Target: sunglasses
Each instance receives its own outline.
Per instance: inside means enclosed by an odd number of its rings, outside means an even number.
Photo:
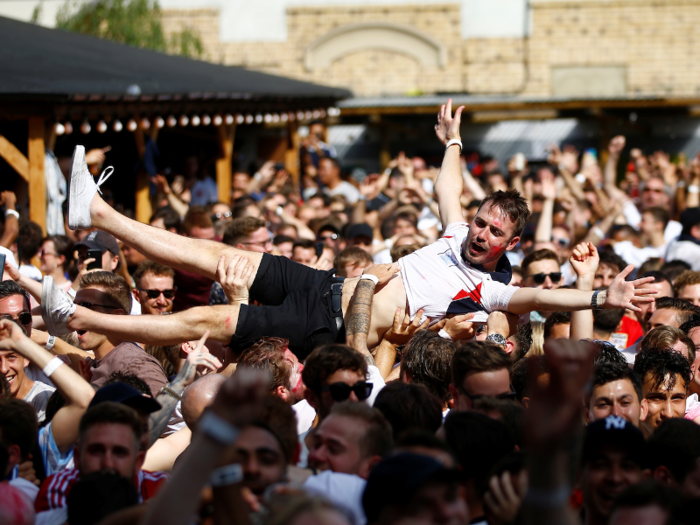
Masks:
[[[332,235],[320,236],[319,239],[321,241],[336,240],[338,239],[338,235],[336,234],[330,234]]]
[[[334,401],[338,402],[342,402],[347,400],[353,391],[358,399],[358,400],[362,401],[367,399],[370,395],[374,385],[365,381],[359,381],[351,386],[342,382],[334,383],[330,385],[324,386],[321,389],[322,392],[329,392]]]
[[[533,281],[537,284],[543,284],[548,276],[549,276],[553,283],[556,283],[560,281],[562,277],[562,272],[554,272],[549,274],[541,273],[532,275]]]
[[[31,313],[27,312],[21,312],[15,319],[9,315],[4,315],[0,316],[0,319],[13,321],[18,323],[21,325],[26,326],[32,323],[32,317]]]
[[[562,238],[552,237],[552,242],[557,243],[560,247],[565,248],[569,246],[570,244],[570,240],[566,238]]]
[[[99,304],[87,302],[75,302],[76,305],[81,306],[88,309],[93,310],[97,307],[107,309],[121,309],[121,307]]]
[[[172,289],[161,290],[153,289],[139,289],[140,292],[146,293],[149,299],[157,299],[161,294],[167,299],[173,299],[176,291],[176,287]]]
[[[211,217],[212,221],[216,222],[218,220],[222,219],[226,219],[232,217],[232,212],[228,211],[230,212],[218,213],[212,214]]]

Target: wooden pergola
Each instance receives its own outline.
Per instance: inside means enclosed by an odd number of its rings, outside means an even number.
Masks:
[[[237,67],[224,66],[127,46],[96,38],[38,26],[0,17],[0,121],[26,121],[28,125],[27,145],[13,143],[0,134],[0,156],[28,183],[30,219],[46,229],[46,184],[44,174],[45,148],[53,149],[56,133],[65,132],[65,122],[71,123],[76,130],[87,121],[93,130],[108,123],[124,122],[124,132],[133,133],[139,157],[144,158],[146,133],[156,141],[159,129],[170,124],[168,116],[175,116],[181,125],[215,126],[219,153],[216,163],[216,175],[220,201],[230,201],[232,157],[237,126],[252,124],[287,127],[285,165],[294,178],[299,174],[299,137],[297,131],[299,123],[321,117],[340,100],[351,95],[348,91],[266,74]],[[151,214],[148,176],[143,172],[136,180],[136,219],[147,222]]]

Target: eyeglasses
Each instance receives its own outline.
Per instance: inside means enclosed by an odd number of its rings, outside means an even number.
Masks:
[[[219,213],[212,214],[211,217],[212,221],[216,222],[215,221],[232,217],[232,213],[230,210],[229,212]]]
[[[81,306],[88,309],[93,310],[97,307],[101,308],[110,309],[121,309],[121,307],[99,304],[87,302],[75,302],[76,305]]]
[[[472,395],[467,392],[464,388],[458,386],[458,390],[465,396],[469,398],[473,402],[485,398],[489,398],[489,397],[501,400],[516,400],[516,394],[512,385],[513,384],[509,385],[510,392],[499,394],[495,396],[479,395]]]
[[[537,284],[543,284],[548,276],[549,276],[553,283],[556,283],[560,281],[562,277],[562,272],[554,272],[549,274],[541,273],[532,275],[533,281]]]
[[[358,399],[358,400],[362,401],[367,399],[370,395],[374,385],[365,381],[359,381],[351,386],[342,382],[334,383],[330,385],[324,386],[321,389],[322,392],[329,392],[334,401],[338,402],[342,402],[347,400],[353,391]]]
[[[161,290],[153,289],[139,289],[140,292],[146,293],[149,299],[156,299],[162,294],[167,299],[173,299],[176,291],[176,287],[172,289]]]
[[[321,241],[336,240],[338,239],[338,235],[336,234],[330,234],[332,235],[320,236],[319,235],[319,240]]]
[[[0,319],[14,321],[21,325],[26,326],[32,323],[32,317],[31,313],[27,312],[22,312],[15,318],[7,314],[0,316]]]
[[[56,253],[47,251],[42,249],[39,253],[39,257],[43,257],[47,255],[50,255],[56,257],[60,256]]]
[[[570,244],[570,239],[564,238],[559,238],[552,236],[552,239],[551,237],[552,242],[557,243],[560,247],[565,248],[569,246]]]

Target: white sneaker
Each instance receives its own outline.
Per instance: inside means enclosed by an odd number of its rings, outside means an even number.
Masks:
[[[51,276],[46,276],[43,281],[41,308],[42,317],[50,334],[56,336],[64,335],[74,331],[67,327],[67,322],[70,316],[75,312],[77,308],[68,294],[56,286]]]
[[[85,148],[81,144],[75,147],[70,170],[70,189],[68,203],[68,211],[69,215],[68,220],[69,228],[73,230],[83,229],[87,229],[92,226],[90,213],[90,206],[93,199],[100,186],[110,177],[114,170],[113,166],[104,169],[96,184],[92,175],[89,170],[85,160]]]

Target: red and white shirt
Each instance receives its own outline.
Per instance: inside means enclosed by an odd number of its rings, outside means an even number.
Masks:
[[[424,309],[424,317],[441,318],[448,314],[462,314],[475,312],[474,322],[485,323],[489,313],[496,310],[507,311],[508,304],[512,296],[518,288],[508,285],[512,275],[510,264],[505,256],[501,257],[495,272],[489,272],[479,267],[472,266],[462,258],[462,245],[470,230],[466,223],[452,223],[445,229],[443,237],[435,242],[400,259],[401,274],[407,298],[411,319],[419,309]]]
[[[67,498],[73,486],[80,478],[80,472],[74,468],[61,471],[45,479],[35,501],[35,509],[36,513],[67,507]],[[134,484],[139,494],[139,503],[154,497],[168,478],[168,473],[160,471],[150,472],[151,471],[138,470],[135,476]]]

